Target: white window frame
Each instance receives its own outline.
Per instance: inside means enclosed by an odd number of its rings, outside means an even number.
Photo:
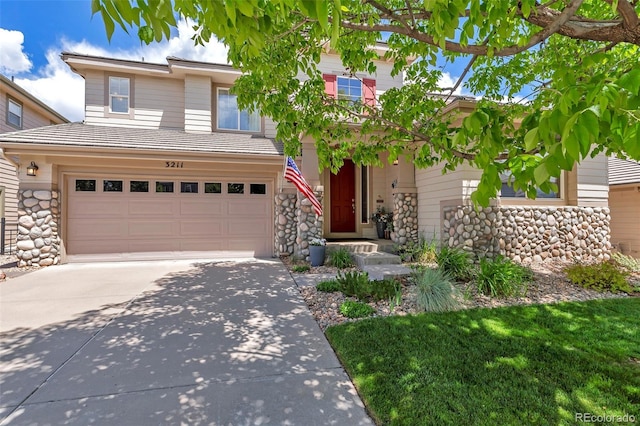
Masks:
[[[522,196],[510,196],[502,194],[502,189],[500,190],[499,195],[501,199],[510,200],[529,200],[533,201],[544,200],[562,200],[564,197],[563,191],[564,175],[564,171],[557,179],[554,183],[555,183],[558,189],[554,196],[543,192],[539,189],[537,189],[537,195],[535,200],[528,198],[524,192]],[[511,174],[509,171],[507,171],[500,174],[501,181],[503,180],[503,176],[507,178],[507,182],[510,180]]]
[[[250,113],[246,110],[241,110],[236,107],[236,127],[232,128],[220,127],[221,124],[220,119],[221,119],[220,112],[220,92],[223,91],[227,92],[227,95],[232,96],[237,96],[230,93],[230,87],[218,87],[216,91],[216,129],[226,131],[248,132],[253,133],[261,133],[262,129],[262,118],[258,110],[254,110],[254,112]],[[252,115],[257,115],[258,128],[255,130],[252,129],[248,130],[240,129],[240,113],[244,111]]]
[[[109,76],[109,112],[116,114],[129,114],[131,107],[131,82],[130,78],[126,77],[118,76]],[[125,95],[115,93],[112,87],[112,83],[115,79],[119,80],[126,80],[127,86],[127,94]],[[126,98],[127,102],[127,111],[114,111],[113,106],[113,100],[115,97]]]
[[[24,109],[22,104],[16,100],[7,97],[7,113],[6,120],[7,124],[14,128],[21,129],[23,128],[23,121]],[[9,119],[13,116],[16,116],[18,120],[18,124],[14,123]],[[11,111],[12,106],[19,109],[19,115]]]
[[[337,76],[336,83],[336,98],[340,100],[349,100],[354,103],[364,104],[364,87],[363,83],[360,79],[352,77],[341,76]],[[357,82],[360,90],[360,95],[358,99],[354,99],[354,97],[351,93],[351,83]],[[346,94],[340,94],[340,86],[341,88],[340,79],[348,81],[347,86],[350,92]]]

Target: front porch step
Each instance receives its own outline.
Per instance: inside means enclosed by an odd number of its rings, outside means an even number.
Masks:
[[[392,264],[392,265],[387,264],[383,265],[367,265],[362,268],[363,271],[368,273],[370,281],[375,281],[387,279],[398,278],[410,275],[412,271],[411,269],[403,265]]]
[[[401,264],[401,258],[398,256],[390,253],[374,251],[375,252],[358,253],[354,253],[352,256],[356,264],[359,268],[364,270],[364,267],[370,265],[397,265]]]
[[[336,241],[327,243],[327,251],[334,250],[340,248],[345,248],[352,253],[360,253],[383,252],[392,253],[393,251],[394,243],[389,240],[372,240],[368,241]]]

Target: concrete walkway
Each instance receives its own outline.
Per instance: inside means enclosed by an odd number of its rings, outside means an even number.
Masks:
[[[192,261],[133,262],[66,265],[44,269],[0,283],[0,424],[155,425],[253,425],[278,424],[301,425],[350,425],[371,424],[352,385],[295,287],[294,281],[279,260],[248,260],[196,262]]]

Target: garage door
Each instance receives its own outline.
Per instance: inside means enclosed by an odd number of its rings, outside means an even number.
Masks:
[[[228,178],[222,179],[189,179],[94,177],[67,177],[67,223],[66,242],[67,254],[78,254],[191,251],[249,251],[258,256],[272,256],[273,227],[272,184],[266,181]]]

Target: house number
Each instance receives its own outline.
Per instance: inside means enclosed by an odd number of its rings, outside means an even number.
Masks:
[[[184,167],[184,163],[182,162],[170,161],[166,161],[165,163],[165,167],[168,168],[182,168]]]

